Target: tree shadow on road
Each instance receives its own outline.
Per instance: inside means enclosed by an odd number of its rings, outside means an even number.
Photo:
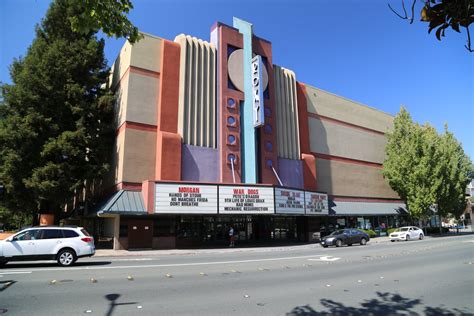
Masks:
[[[106,316],[110,316],[113,315],[114,312],[116,307],[126,305],[133,305],[138,303],[136,302],[129,302],[119,303],[115,302],[120,298],[121,295],[120,294],[112,293],[113,294],[108,294],[104,296],[109,302],[110,302],[108,312],[107,310]]]
[[[318,311],[308,304],[296,307],[290,312],[285,315],[290,316],[355,316],[388,315],[405,315],[416,316],[420,315],[435,316],[441,315],[452,316],[470,316],[474,315],[473,313],[463,310],[457,308],[453,309],[449,309],[444,307],[439,307],[423,306],[422,300],[418,299],[413,299],[402,297],[401,295],[387,292],[377,292],[377,298],[366,300],[361,303],[359,307],[348,306],[330,299],[321,299],[320,303],[327,310],[323,311]],[[424,311],[420,313],[413,310],[416,306],[417,311],[424,307]]]

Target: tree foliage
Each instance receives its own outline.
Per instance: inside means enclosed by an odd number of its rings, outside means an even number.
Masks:
[[[123,37],[130,41],[132,43],[134,43],[141,39],[142,37],[137,28],[128,20],[127,15],[132,8],[133,10],[133,3],[129,0],[81,0],[77,3],[82,6],[83,10],[79,15],[69,17],[73,30],[83,34],[95,33],[101,30],[108,36]]]
[[[428,33],[430,33],[436,29],[435,35],[438,40],[445,36],[445,32],[447,29],[451,29],[461,34],[461,29],[464,28],[467,34],[467,43],[465,46],[470,53],[474,51],[471,47],[471,43],[469,27],[474,21],[474,0],[424,0],[424,5],[420,11],[421,21],[428,23]],[[401,15],[388,4],[390,9],[398,16],[403,19],[409,20],[410,24],[414,22],[415,11],[417,0],[412,0],[411,9],[411,16],[409,16],[405,7],[404,0],[401,0],[403,12]]]
[[[108,70],[104,56],[104,41],[98,40],[92,33],[82,34],[72,31],[69,18],[82,14],[84,9],[74,1],[58,0],[51,4],[46,16],[36,30],[36,37],[24,57],[14,61],[10,69],[12,84],[1,85],[2,99],[0,106],[0,182],[5,186],[5,193],[1,204],[10,210],[34,213],[39,212],[58,212],[91,182],[102,177],[107,171],[113,138],[112,115],[114,100],[113,95],[100,87],[105,85],[108,75]]]
[[[458,216],[464,210],[466,201],[464,195],[465,189],[473,175],[470,160],[465,154],[460,143],[455,139],[453,134],[445,128],[444,134],[439,135],[433,127],[427,124],[422,126],[414,122],[406,109],[402,108],[395,118],[393,131],[387,134],[388,140],[385,150],[386,156],[383,167],[383,174],[392,189],[398,193],[401,199],[405,201],[411,215],[415,218],[424,218],[430,214],[434,206],[442,217],[451,214]]]

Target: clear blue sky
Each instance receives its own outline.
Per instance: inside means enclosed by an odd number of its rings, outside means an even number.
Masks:
[[[172,40],[176,35],[183,33],[209,40],[210,27],[216,20],[232,25],[232,17],[236,16],[254,24],[254,33],[272,42],[274,63],[295,71],[297,80],[354,100],[394,115],[399,111],[400,105],[404,105],[418,123],[428,122],[441,131],[446,122],[467,153],[474,161],[474,53],[468,53],[464,47],[466,36],[449,30],[441,43],[432,34],[428,36],[426,24],[417,21],[412,25],[396,17],[387,7],[387,2],[399,8],[401,0],[356,0],[340,1],[326,0],[246,1],[172,0],[166,1],[132,0],[135,7],[129,17],[142,31]],[[49,4],[48,0],[0,0],[0,81],[9,82],[8,67],[13,58],[24,54],[34,38],[34,28],[44,15]],[[111,65],[122,45],[124,40],[106,39],[106,55]]]

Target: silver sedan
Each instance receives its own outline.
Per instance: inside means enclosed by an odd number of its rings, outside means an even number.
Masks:
[[[401,227],[399,228],[395,231],[390,234],[389,237],[392,242],[397,241],[408,241],[412,239],[418,239],[422,240],[424,238],[424,234],[422,230],[420,228],[412,226],[408,226],[406,227]]]

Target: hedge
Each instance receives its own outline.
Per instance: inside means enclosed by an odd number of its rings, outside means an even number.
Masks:
[[[375,231],[368,229],[363,229],[361,230],[368,234],[370,238],[372,238],[376,237],[376,235]]]

